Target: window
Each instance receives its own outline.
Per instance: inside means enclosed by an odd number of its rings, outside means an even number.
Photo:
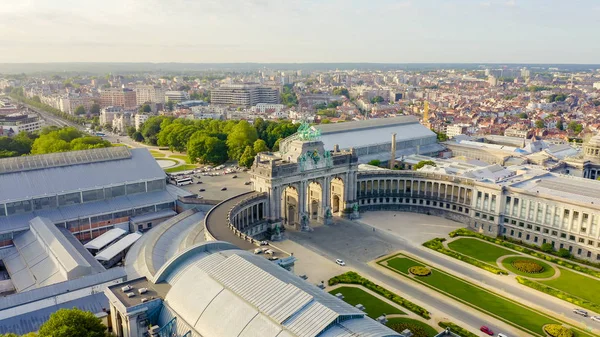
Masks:
[[[166,183],[164,179],[158,179],[160,180],[149,181],[146,183],[148,192],[153,191],[165,189]]]
[[[56,195],[51,197],[45,197],[34,199],[32,201],[34,210],[39,210],[55,208],[57,207],[57,199]],[[1,210],[2,212],[3,210],[3,206]]]
[[[433,206],[437,206],[437,202],[435,201],[433,201]]]
[[[94,190],[86,191],[82,192],[83,202],[89,202],[93,201],[102,200],[104,199],[104,190],[102,189],[98,189]]]
[[[529,240],[530,238],[530,234],[527,234],[526,236],[526,240]]]
[[[580,247],[577,251],[577,255],[581,255],[582,251],[582,250]]]
[[[474,224],[474,228],[477,229],[478,227],[478,225],[476,221]]]
[[[142,182],[138,183],[126,184],[126,190],[128,195],[133,194],[141,193],[146,191],[145,182]]]
[[[456,208],[456,205],[453,205],[452,208],[452,210],[456,210],[457,206]]]
[[[579,238],[578,241],[580,243],[584,243],[585,242],[584,238]]]
[[[509,219],[507,218],[505,218],[503,219],[504,223],[508,223],[509,221]]]
[[[465,213],[468,214],[469,213],[469,209],[467,208],[465,208]]]
[[[516,220],[511,220],[511,224],[513,225],[516,225]]]
[[[58,196],[58,202],[59,206],[64,206],[81,203],[81,196],[79,192],[74,192],[76,193],[71,193]]]
[[[591,252],[588,251],[587,253],[587,257],[590,258],[591,256]]]
[[[31,211],[31,203],[28,199],[24,201],[20,201],[8,203],[7,202],[6,207],[7,215],[17,214],[29,212]]]
[[[539,226],[535,226],[535,231],[539,232],[541,228]]]
[[[125,185],[119,185],[121,186],[116,186],[108,188],[105,189],[105,199],[117,197],[125,195]]]
[[[592,245],[594,245],[594,241],[590,240],[588,240],[588,245],[594,246]]]
[[[544,227],[543,232],[544,234],[548,234],[549,232],[549,230],[545,228]]]
[[[534,227],[530,224],[527,224],[527,229],[531,229]]]
[[[569,236],[569,240],[574,241],[575,240],[575,236],[571,235]]]
[[[142,231],[143,229],[143,225],[142,224],[138,224],[138,231]]]
[[[483,219],[487,219],[487,215],[485,214],[483,214],[482,217]]]
[[[5,212],[5,206],[4,204],[0,204],[0,216],[4,216],[6,215]]]
[[[503,234],[506,234],[507,229],[505,228],[503,228],[503,232],[502,230]]]
[[[519,227],[524,227],[524,223],[523,222],[519,222]]]
[[[422,205],[423,205],[423,199],[419,199],[419,204]]]
[[[488,232],[491,232],[492,231],[492,227],[490,224],[488,227]]]
[[[428,199],[426,202],[426,205],[430,206],[428,205],[430,205],[430,201]]]
[[[519,232],[518,234],[518,238],[521,238],[522,236],[522,232]]]
[[[534,238],[534,242],[537,243],[538,242],[538,238],[536,235]]]
[[[558,232],[557,231],[553,231],[552,230],[551,235],[556,236],[557,236]]]
[[[562,238],[566,238],[566,234],[565,233],[561,233],[560,236]]]
[[[511,230],[510,233],[511,236],[514,236],[514,230]]]
[[[493,216],[489,216],[489,220],[492,221],[496,220],[495,219],[495,217]]]
[[[476,212],[475,215],[475,217],[480,217],[480,213],[478,212]]]

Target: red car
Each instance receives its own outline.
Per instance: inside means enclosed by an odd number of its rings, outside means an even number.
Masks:
[[[486,326],[481,326],[480,331],[481,331],[487,334],[488,335],[493,336],[494,334],[494,333],[491,329]]]

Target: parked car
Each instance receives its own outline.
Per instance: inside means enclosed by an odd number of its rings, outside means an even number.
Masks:
[[[336,261],[336,265],[337,264],[341,266],[345,266],[346,265],[344,261],[340,259],[336,259],[335,263]]]
[[[489,327],[485,326],[481,326],[480,331],[481,331],[488,335],[493,336],[494,334],[494,333]]]
[[[202,181],[197,181],[196,184],[202,184]]]
[[[227,189],[227,187],[223,187],[222,186],[221,191],[226,191]]]
[[[250,181],[248,181],[244,183],[246,184],[244,185],[249,185],[253,182]]]
[[[591,319],[592,320],[596,322],[600,322],[600,316],[592,316]]]
[[[301,275],[299,275],[299,277],[305,280],[307,280],[308,276],[307,278],[307,275],[303,274]]]
[[[508,337],[508,335],[502,333],[498,333],[497,337]]]
[[[574,308],[573,313],[580,315],[584,317],[588,317],[588,312],[584,310],[580,309],[575,309]]]
[[[257,247],[254,251],[254,254],[260,254],[264,251],[262,249],[258,248]]]
[[[205,189],[203,188],[198,190],[200,191],[198,192],[205,192]]]
[[[268,245],[268,242],[266,241],[260,241],[260,244],[261,246]]]
[[[231,177],[234,179],[238,177],[239,176],[235,175]]]
[[[274,261],[278,260],[280,258],[273,256],[272,256],[268,258],[269,260]]]

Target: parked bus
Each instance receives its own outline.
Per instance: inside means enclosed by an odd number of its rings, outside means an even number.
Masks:
[[[96,132],[96,136],[103,137],[107,136],[106,135],[105,133],[100,132]]]
[[[180,186],[191,184],[193,183],[192,178],[189,176],[178,176],[180,177],[175,177],[173,178],[175,183],[175,185]]]

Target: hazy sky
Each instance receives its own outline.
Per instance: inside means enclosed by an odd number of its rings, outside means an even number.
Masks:
[[[0,7],[0,62],[321,62],[402,62],[600,63],[600,0],[590,0],[315,0],[2,0]]]

